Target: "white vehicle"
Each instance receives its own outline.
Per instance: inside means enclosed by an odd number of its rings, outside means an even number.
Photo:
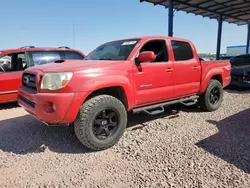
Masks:
[[[8,68],[7,69],[7,70],[11,68],[11,57],[9,56],[5,56],[1,58],[0,59],[0,67]]]

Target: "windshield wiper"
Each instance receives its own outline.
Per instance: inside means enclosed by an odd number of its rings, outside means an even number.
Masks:
[[[99,58],[96,60],[112,60],[114,59],[108,58]]]
[[[115,59],[107,58],[103,58],[91,59],[86,59],[88,58],[84,59],[85,60],[113,60]]]

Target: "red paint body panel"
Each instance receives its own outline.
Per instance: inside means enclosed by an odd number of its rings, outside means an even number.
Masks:
[[[87,96],[88,93],[62,93],[59,95],[55,93],[34,93],[21,86],[20,86],[19,90],[19,94],[23,97],[34,103],[35,103],[35,107],[31,107],[31,106],[24,102],[19,100],[19,104],[25,108],[29,113],[35,116],[40,120],[44,122],[48,122],[56,124],[64,121],[67,122],[73,122],[76,117],[76,115],[72,108],[79,108],[81,105],[81,100],[84,100]],[[53,104],[57,108],[53,109]]]
[[[17,100],[18,90],[18,88],[21,84],[21,80],[22,72],[20,71],[18,72],[12,72],[1,74],[0,72],[0,103],[5,103],[15,101]]]
[[[74,51],[79,53],[84,56],[85,56],[81,51],[74,49],[63,49],[59,48],[47,47],[41,48],[43,47],[37,47],[35,48],[21,48],[7,49],[1,50],[0,56],[4,56],[11,53],[17,53],[29,51],[29,52],[32,51],[63,51],[61,50],[66,51]]]
[[[21,79],[23,71],[15,71],[11,72],[4,72],[6,73],[0,72],[0,104],[3,103],[5,103],[17,101],[18,91],[19,86],[21,86]],[[0,58],[6,55],[14,53],[20,53],[36,51],[69,51],[76,52],[80,54],[84,57],[86,56],[80,51],[75,49],[71,49],[51,48],[17,48],[15,49],[8,49],[2,50],[0,54]]]
[[[212,62],[203,62],[201,63],[202,67],[202,74],[200,92],[198,93],[200,93],[204,92],[211,78],[215,75],[219,75],[221,76],[221,80],[222,82],[224,87],[228,86],[231,80],[231,65],[229,62],[225,61],[214,61]]]
[[[36,94],[30,94],[32,93],[20,86],[19,95],[37,104],[35,109],[31,109],[22,100],[18,100],[20,105],[39,119],[48,123],[72,123],[76,118],[82,104],[91,93],[97,90],[109,87],[121,87],[126,98],[128,111],[138,107],[181,98],[194,95],[198,95],[205,91],[210,79],[214,76],[220,77],[224,87],[228,85],[230,80],[231,67],[229,61],[200,62],[199,58],[193,43],[187,40],[176,38],[154,36],[152,37],[142,37],[125,61],[93,60],[83,60],[82,62],[69,60],[60,65],[54,64],[50,64],[29,68],[25,72],[33,73],[37,75],[37,84],[38,90]],[[142,46],[151,39],[158,39],[165,40],[168,50],[169,62],[153,63],[147,63],[135,64],[134,60]],[[73,76],[68,85],[61,89],[54,91],[40,90],[40,77],[44,74],[50,72],[73,72]],[[175,61],[173,51],[170,42],[171,39],[188,42],[191,45],[194,58],[188,61]],[[49,115],[44,112],[48,107],[40,104],[48,103],[48,101],[61,107],[61,110],[56,109],[56,111]]]
[[[172,73],[166,72],[166,69],[171,68],[173,69],[173,64],[172,62],[168,62],[168,64],[162,63],[145,63],[138,65],[140,66],[133,65],[133,80],[135,91],[134,89],[135,97],[135,105],[136,107],[150,104],[163,101],[172,99],[174,96],[174,78]]]

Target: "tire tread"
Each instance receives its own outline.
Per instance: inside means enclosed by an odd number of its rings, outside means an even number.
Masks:
[[[120,133],[118,137],[104,147],[92,143],[88,135],[87,130],[89,125],[88,124],[91,120],[91,114],[94,113],[95,108],[100,104],[106,103],[107,104],[113,103],[113,104],[118,106],[119,110],[119,111],[123,113],[122,115],[127,119],[127,115],[125,107],[121,101],[114,97],[109,95],[100,95],[89,99],[89,100],[82,104],[77,118],[76,119],[74,126],[76,135],[82,144],[89,148],[93,150],[102,150],[108,148],[112,146],[119,140],[122,135],[124,131],[124,130]],[[122,122],[123,126],[125,125],[123,124],[127,124],[127,120],[126,122]]]
[[[209,83],[204,93],[200,96],[199,101],[199,102],[201,109],[205,110],[206,111],[211,112],[217,110],[220,106],[223,100],[223,89],[222,85],[218,80],[212,79],[209,82]],[[219,103],[220,104],[215,107],[212,107],[209,103],[208,99],[209,97],[209,92],[213,87],[217,86],[222,90],[221,94],[221,98]]]

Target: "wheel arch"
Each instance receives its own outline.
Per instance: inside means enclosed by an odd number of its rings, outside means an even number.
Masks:
[[[213,80],[218,80],[223,86],[223,72],[222,70],[219,70],[215,71],[209,72],[205,78],[202,82],[200,92],[201,93],[205,92],[206,88],[207,88],[210,81],[210,80],[215,79]]]
[[[87,97],[83,102],[83,103],[92,98],[99,95],[109,95],[114,97],[121,101],[124,105],[127,111],[129,108],[128,99],[125,91],[123,87],[121,86],[116,85],[114,86],[105,87],[97,89],[90,93]]]
[[[217,74],[213,76],[209,79],[212,80],[210,79],[218,80],[222,85],[223,83],[222,74]]]
[[[76,92],[87,92],[89,93],[87,97],[85,97],[82,101],[83,103],[87,100],[93,96],[95,96],[98,94],[108,94],[117,98],[122,101],[128,111],[132,109],[134,105],[134,94],[133,85],[130,81],[128,77],[123,75],[106,75],[108,76],[103,76],[99,77],[89,80],[81,85],[77,90]]]

